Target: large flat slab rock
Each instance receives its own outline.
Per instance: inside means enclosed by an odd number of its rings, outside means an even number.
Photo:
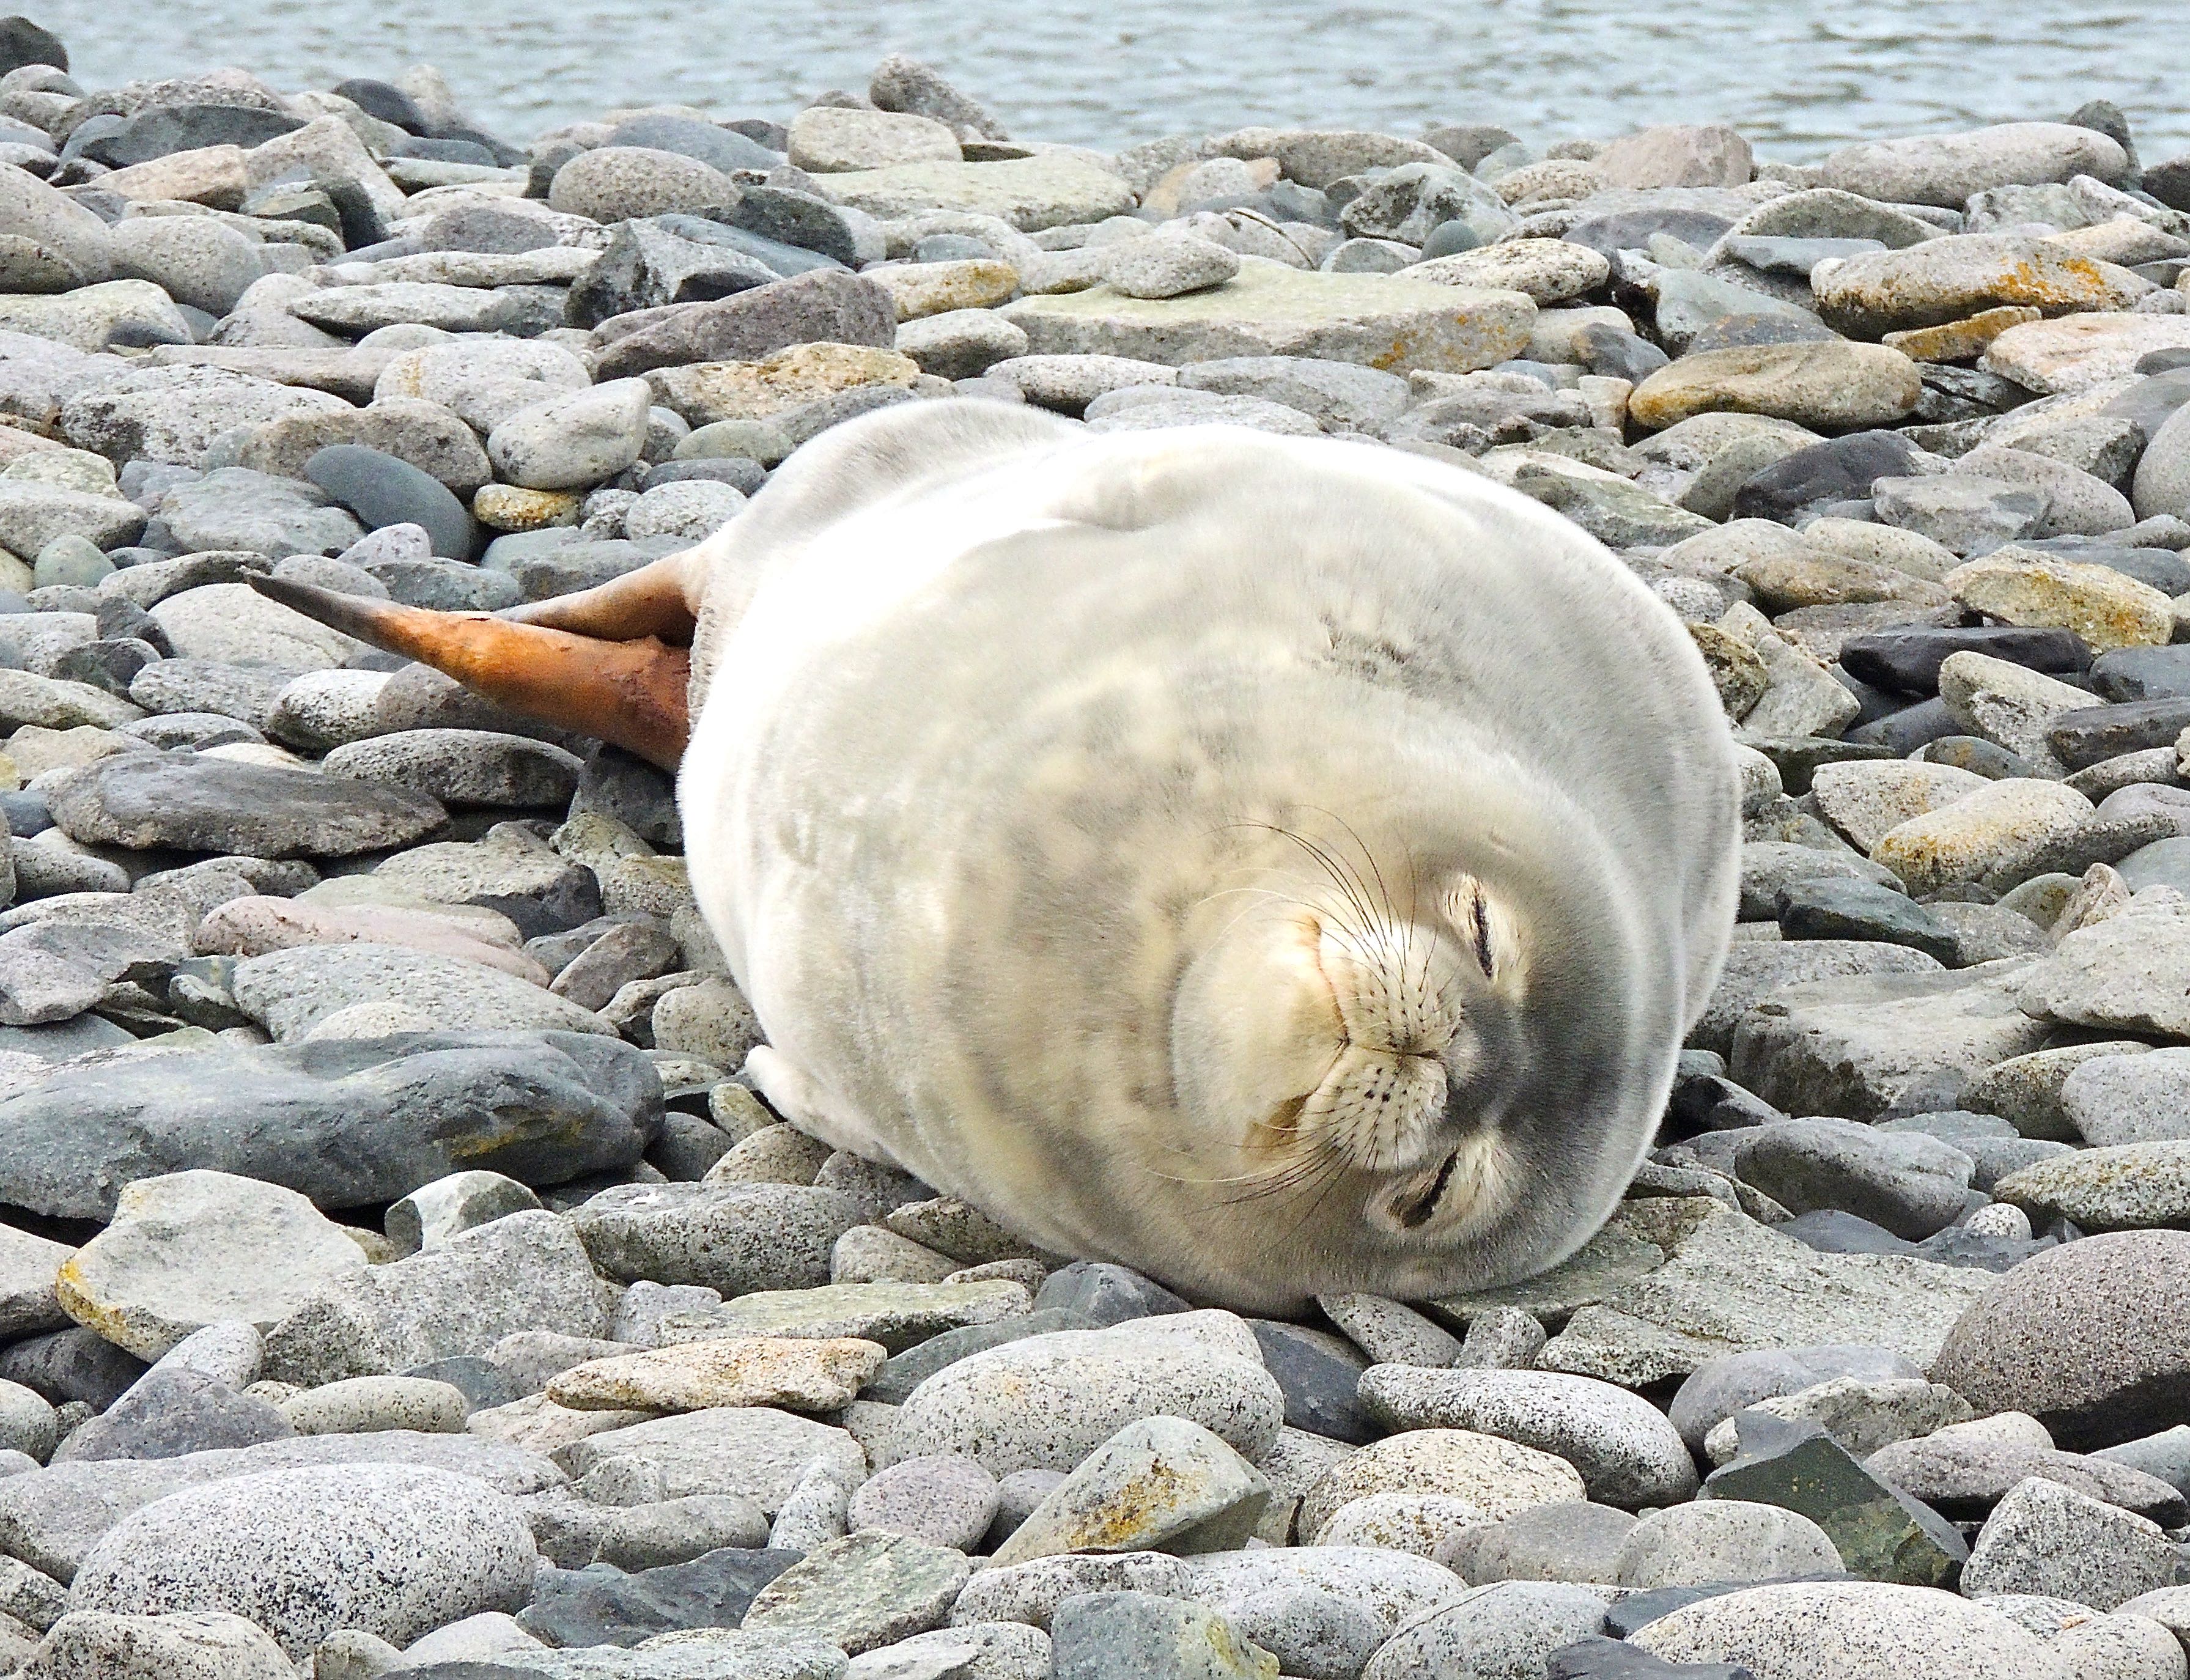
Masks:
[[[1233,281],[1211,290],[1169,299],[1129,298],[1103,285],[1075,293],[1026,298],[998,311],[1027,332],[1033,354],[1108,354],[1174,366],[1221,358],[1285,355],[1352,362],[1400,372],[1417,368],[1460,372],[1481,369],[1524,353],[1535,313],[1534,303],[1518,292],[1456,287],[1392,275],[1297,270],[1275,263],[1250,261]]]
[[[449,1032],[268,1047],[226,1046],[63,1066],[37,1084],[0,1101],[0,1200],[48,1217],[107,1220],[123,1187],[138,1179],[200,1166],[284,1185],[331,1209],[387,1203],[452,1172],[479,1167],[542,1185],[633,1165],[660,1129],[661,1083],[641,1051],[610,1037],[557,1032]]]
[[[45,791],[55,825],[78,843],[265,857],[343,856],[404,845],[442,826],[446,814],[437,802],[402,787],[179,752],[116,755],[59,776]]]
[[[1682,1240],[1665,1265],[1633,1281],[1600,1305],[1584,1307],[1538,1356],[1539,1368],[1594,1376],[1632,1386],[1689,1373],[1712,1358],[1754,1349],[1855,1343],[1890,1348],[1927,1366],[1964,1309],[1994,1282],[1993,1274],[1903,1257],[1820,1253],[1730,1210],[1716,1208]]]

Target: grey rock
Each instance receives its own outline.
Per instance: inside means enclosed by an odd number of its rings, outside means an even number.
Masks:
[[[1058,1552],[1168,1551],[1183,1553],[1235,1550],[1257,1530],[1271,1491],[1266,1479],[1213,1433],[1183,1418],[1155,1417],[1129,1424],[1083,1461],[1038,1504],[995,1555],[999,1567]]]
[[[487,440],[488,453],[505,480],[532,488],[552,490],[601,484],[637,462],[644,446],[650,392],[644,381],[616,378],[584,390],[552,397],[516,411],[498,422]]]
[[[655,1635],[688,1628],[736,1627],[757,1594],[797,1559],[787,1552],[725,1548],[678,1564],[624,1572],[607,1568],[543,1570],[536,1581],[530,1603],[519,1613],[519,1622],[529,1632],[559,1647],[635,1646]]]
[[[226,1609],[260,1623],[292,1658],[307,1654],[336,1626],[352,1626],[402,1643],[462,1615],[520,1607],[530,1594],[535,1549],[518,1506],[506,1495],[444,1471],[397,1465],[364,1465],[261,1472],[180,1492],[129,1515],[105,1533],[74,1575],[72,1606],[124,1615],[156,1615],[178,1609]]]
[[[286,1680],[295,1672],[284,1652],[266,1632],[245,1618],[223,1611],[190,1610],[155,1615],[131,1615],[80,1609],[58,1620],[20,1672],[48,1680]]]
[[[2035,1476],[2017,1484],[1999,1504],[1976,1539],[1963,1573],[1964,1591],[1975,1598],[1999,1592],[2034,1593],[2068,1599],[2108,1611],[2142,1593],[2183,1584],[2184,1558],[2156,1523]]]
[[[1471,1589],[1454,1602],[1406,1625],[1380,1649],[1364,1672],[1363,1680],[1414,1680],[1444,1673],[1516,1677],[1540,1672],[1543,1660],[1554,1651],[1603,1628],[1608,1594],[1597,1588],[1569,1583],[1505,1581]]]
[[[1857,1213],[1912,1241],[1930,1236],[1960,1217],[1966,1205],[1972,1170],[1969,1156],[1949,1144],[1920,1133],[1890,1133],[1847,1121],[1821,1118],[1776,1122],[1739,1133],[1733,1162],[1736,1174],[1796,1214],[1827,1206]]]
[[[390,1040],[326,1041],[283,1047],[230,1047],[67,1068],[0,1102],[0,1124],[14,1141],[0,1178],[0,1194],[14,1205],[64,1218],[109,1218],[122,1184],[196,1165],[287,1186],[331,1208],[389,1203],[471,1162],[542,1184],[634,1163],[659,1127],[660,1084],[640,1052],[599,1036],[490,1032],[407,1035]]]
[[[998,1510],[999,1493],[996,1479],[972,1460],[945,1455],[905,1460],[872,1476],[850,1497],[848,1520],[853,1529],[880,1529],[969,1552],[989,1530]]]
[[[460,1233],[508,1215],[540,1207],[539,1199],[525,1184],[496,1172],[469,1168],[425,1183],[391,1205],[383,1223],[388,1236],[402,1253],[408,1254],[440,1245]]]
[[[1501,1437],[1563,1457],[1580,1471],[1592,1499],[1628,1507],[1666,1505],[1693,1496],[1695,1471],[1682,1439],[1657,1408],[1614,1385],[1585,1377],[1546,1371],[1433,1371],[1404,1365],[1373,1366],[1360,1380],[1363,1402],[1374,1415],[1395,1429],[1460,1428]]]
[[[659,1474],[662,1497],[674,1499],[704,1494],[732,1494],[752,1499],[768,1514],[777,1512],[811,1465],[822,1459],[847,1485],[856,1484],[865,1475],[865,1454],[850,1434],[814,1420],[763,1406],[713,1409],[631,1424],[586,1436],[558,1450],[555,1457],[572,1475],[582,1478],[610,1460],[632,1459],[652,1467]]]
[[[446,816],[439,803],[405,790],[326,777],[312,773],[179,752],[117,755],[69,772],[45,790],[57,825],[79,843],[274,857],[298,855],[339,856],[402,844],[440,826]]]
[[[299,945],[246,959],[238,964],[232,984],[238,1007],[283,1043],[299,1040],[351,1010],[381,1003],[400,1004],[400,1025],[431,1019],[457,1031],[537,1030],[611,1035],[607,1022],[525,979],[479,962],[396,945],[360,941],[345,945]],[[377,1037],[390,1029],[376,1020],[366,1036]],[[322,1036],[349,1036],[330,1027]]]
[[[482,1353],[505,1335],[523,1328],[549,1328],[572,1336],[599,1336],[607,1325],[604,1297],[582,1246],[560,1218],[545,1212],[517,1214],[457,1236],[440,1247],[344,1279],[324,1290],[273,1328],[265,1339],[268,1375],[308,1386],[350,1376],[396,1372],[450,1355]]]
[[[1404,1624],[1457,1598],[1466,1588],[1450,1570],[1421,1558],[1375,1548],[1305,1546],[1251,1549],[1192,1559],[1185,1588],[1189,1595],[1229,1616],[1261,1593],[1279,1586],[1308,1586],[1347,1600],[1376,1617],[1382,1637],[1388,1637]]]
[[[212,366],[139,366],[82,389],[60,405],[61,433],[73,446],[102,454],[117,463],[144,459],[201,468],[207,466],[217,440],[240,429],[261,426],[295,414],[333,414],[348,407],[343,399],[330,393],[288,386]],[[198,508],[212,518],[217,498],[200,491],[180,503],[186,524],[194,522]],[[239,546],[223,542],[189,542],[191,549]],[[225,480],[240,492],[248,478]]]
[[[1616,1562],[1620,1585],[1642,1589],[1729,1580],[1755,1580],[1841,1568],[1841,1556],[1825,1530],[1807,1517],[1779,1507],[1728,1498],[1711,1498],[1661,1510],[1640,1520],[1622,1544]]]
[[[1937,1590],[1863,1582],[1770,1584],[1708,1598],[1656,1619],[1633,1635],[1631,1642],[1650,1654],[1677,1662],[1733,1662],[1763,1674],[1815,1672],[1819,1650],[1848,1652],[1846,1674],[1983,1671],[2001,1680],[2058,1680],[2060,1667],[2042,1643],[1996,1610]]]
[[[116,1459],[156,1460],[287,1439],[297,1432],[276,1408],[203,1373],[188,1369],[158,1369],[148,1373],[109,1409],[71,1432],[52,1457],[55,1464]]]
[[[735,1183],[633,1185],[605,1190],[574,1212],[570,1223],[597,1264],[609,1275],[627,1282],[644,1277],[663,1283],[705,1285],[730,1297],[763,1290],[797,1290],[827,1283],[830,1252],[837,1239],[860,1221],[857,1208],[836,1192],[803,1186]]]
[[[1503,1580],[1538,1580],[1608,1583],[1617,1580],[1619,1552],[1638,1522],[1634,1515],[1607,1506],[1578,1501],[1536,1507],[1517,1513],[1499,1523],[1464,1530],[1439,1546],[1435,1558],[1475,1586]]]
[[[2064,1116],[2087,1143],[2104,1146],[2190,1138],[2190,1050],[2158,1049],[2147,1054],[2098,1056],[2081,1062],[2060,1086],[2060,1105]]]
[[[1923,1438],[1892,1443],[1870,1455],[1866,1466],[1872,1473],[1957,1521],[1980,1521],[2017,1484],[2034,1477],[2169,1526],[2184,1513],[2182,1492],[2165,1481],[2104,1456],[2063,1453],[2051,1448],[2042,1427],[2023,1415],[2011,1413],[1969,1426],[1949,1426]],[[2017,1439],[2007,1439],[2004,1424],[2016,1424]]]
[[[1282,1671],[1304,1680],[1355,1680],[1381,1642],[1382,1631],[1374,1615],[1347,1600],[1309,1586],[1276,1586],[1254,1595],[1229,1616],[1236,1635],[1275,1656]]]
[[[474,729],[415,729],[394,732],[338,746],[322,763],[324,775],[400,786],[447,807],[500,806],[565,808],[576,789],[582,765],[576,756],[551,744],[523,737]]]
[[[870,1531],[829,1541],[775,1578],[756,1596],[741,1624],[746,1631],[804,1635],[826,1640],[854,1654],[936,1627],[945,1620],[971,1570],[962,1553],[899,1535]]]
[[[895,306],[881,282],[837,271],[820,270],[793,276],[715,302],[672,305],[616,319],[597,331],[605,341],[598,360],[598,377],[617,380],[661,366],[712,360],[757,360],[791,344],[820,341],[887,347],[894,341]]]
[[[1126,1677],[1147,1677],[1147,1680],[1258,1680],[1272,1669],[1257,1649],[1244,1643],[1224,1617],[1202,1606],[1137,1592],[1095,1592],[1070,1599],[1058,1608],[1051,1628],[1053,1646],[1052,1672],[1057,1680],[1126,1680]]]

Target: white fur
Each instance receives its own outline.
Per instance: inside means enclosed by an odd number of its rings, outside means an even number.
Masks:
[[[1681,1037],[1709,996],[1732,923],[1738,803],[1727,732],[1712,685],[1679,621],[1594,542],[1536,504],[1462,471],[1396,449],[1204,428],[1098,437],[1029,411],[941,401],[889,410],[808,445],[706,552],[714,570],[695,669],[698,717],[679,785],[695,894],[770,1041],[753,1065],[770,1098],[833,1144],[897,1162],[1058,1250],[1121,1260],[1209,1299],[1279,1308],[1330,1289],[1417,1295],[1502,1280],[1563,1258],[1603,1220],[1649,1143]]]

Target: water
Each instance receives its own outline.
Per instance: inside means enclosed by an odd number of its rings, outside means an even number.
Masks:
[[[2127,111],[2147,162],[2190,151],[2190,38],[2181,0],[1391,0],[1352,4],[1315,0],[32,0],[31,13],[65,37],[88,85],[239,64],[289,89],[434,63],[476,117],[513,140],[621,105],[676,101],[725,116],[786,116],[822,88],[862,88],[875,60],[894,49],[927,60],[990,105],[1017,135],[1115,147],[1141,139],[1258,122],[1372,127],[1412,133],[1431,122],[1495,121],[1535,141],[1613,134],[1651,121],[1727,121],[1770,156],[1801,161],[1845,141],[2064,114],[2086,99],[2105,96]]]

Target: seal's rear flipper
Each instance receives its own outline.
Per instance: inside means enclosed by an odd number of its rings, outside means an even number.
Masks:
[[[437,668],[482,695],[532,718],[618,745],[667,769],[676,769],[689,737],[689,648],[694,619],[684,600],[678,555],[596,589],[519,610],[524,619],[409,607],[264,575],[247,579],[258,593],[358,639]]]

